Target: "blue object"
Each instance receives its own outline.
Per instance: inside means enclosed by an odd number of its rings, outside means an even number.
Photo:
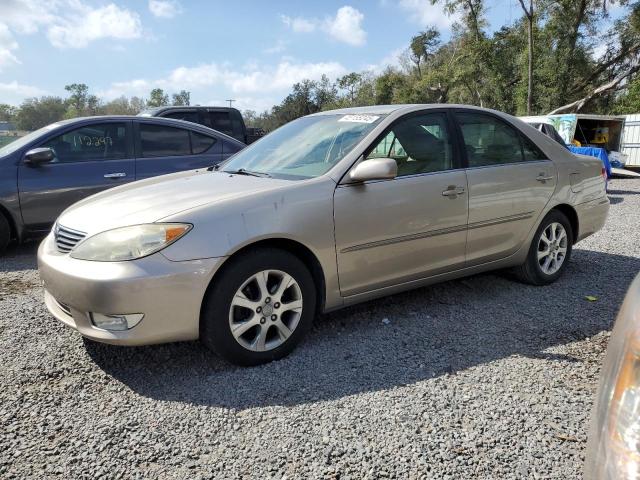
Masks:
[[[608,155],[605,149],[601,148],[593,147],[579,147],[570,145],[569,148],[570,151],[576,154],[586,155],[598,158],[601,160],[605,168],[607,179],[611,178],[612,173],[611,170],[611,164],[609,160]]]

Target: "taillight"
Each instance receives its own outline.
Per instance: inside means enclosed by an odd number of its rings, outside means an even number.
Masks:
[[[606,170],[604,166],[601,169],[601,177],[606,180]]]

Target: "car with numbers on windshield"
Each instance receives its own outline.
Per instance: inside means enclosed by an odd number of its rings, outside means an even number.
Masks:
[[[216,164],[242,149],[244,144],[220,132],[184,121],[126,116],[98,116],[61,121],[48,125],[0,148],[0,253],[13,238],[19,241],[47,234],[55,220],[65,208],[90,195],[106,189],[149,177]]]
[[[255,365],[283,357],[300,342],[317,314],[408,289],[489,270],[512,267],[520,279],[534,285],[547,285],[564,273],[574,244],[603,227],[609,207],[598,160],[575,156],[552,139],[510,115],[490,110],[462,105],[393,105],[326,111],[291,121],[215,167],[148,179],[97,194],[66,209],[39,248],[38,259],[47,308],[57,319],[91,339],[112,344],[135,345],[198,339],[227,360],[241,365]]]

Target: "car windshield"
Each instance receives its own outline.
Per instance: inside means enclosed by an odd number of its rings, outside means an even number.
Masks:
[[[319,176],[327,172],[343,158],[382,119],[383,115],[352,114],[350,115],[321,115],[300,118],[287,124],[241,151],[224,164],[221,170],[225,172],[240,172],[250,174],[261,174],[272,177],[288,179],[306,179]]]
[[[57,123],[53,123],[32,132],[6,145],[0,149],[0,157],[11,154],[30,142],[36,139],[43,134],[54,129],[60,125]]]

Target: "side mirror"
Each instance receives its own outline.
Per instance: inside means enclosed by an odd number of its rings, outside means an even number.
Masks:
[[[55,158],[55,152],[50,148],[35,148],[28,151],[25,155],[24,159],[24,163],[30,165],[37,165],[50,162]]]
[[[363,182],[373,180],[394,179],[397,175],[397,163],[394,159],[388,158],[375,158],[373,159],[365,160],[358,164],[350,173],[349,177],[352,182]]]

